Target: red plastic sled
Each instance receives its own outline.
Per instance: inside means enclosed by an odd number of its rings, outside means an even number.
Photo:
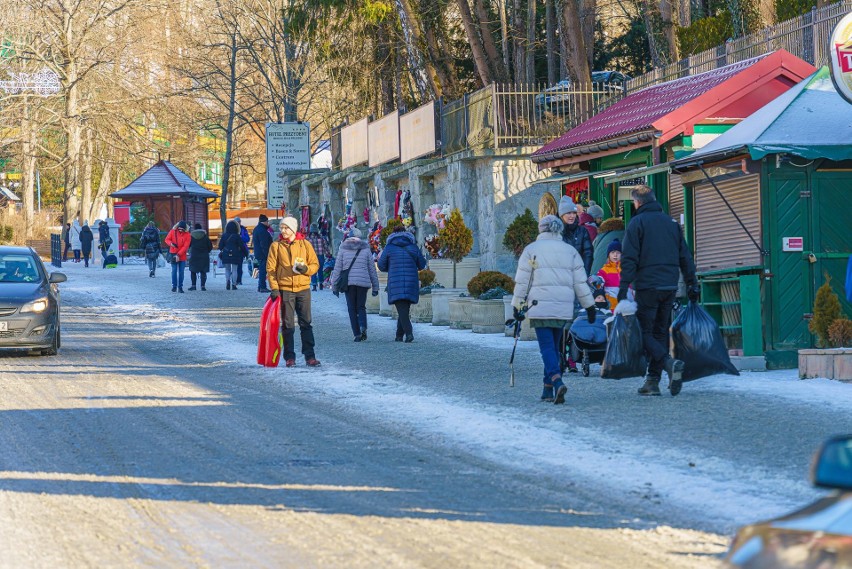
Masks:
[[[281,324],[281,298],[272,299],[268,298],[263,309],[261,319],[258,346],[257,363],[265,367],[277,367],[281,356],[283,341],[283,337],[280,330]]]

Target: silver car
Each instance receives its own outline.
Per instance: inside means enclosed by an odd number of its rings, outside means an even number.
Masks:
[[[57,284],[68,280],[64,274],[56,272],[49,274],[37,253],[29,247],[0,246],[0,349],[15,349],[38,350],[44,355],[56,355],[60,347],[61,340],[60,325],[60,296]]]

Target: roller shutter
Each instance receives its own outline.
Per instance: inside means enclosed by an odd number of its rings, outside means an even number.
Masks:
[[[695,185],[694,193],[696,266],[699,272],[715,271],[725,269],[761,265],[763,261],[759,252],[727,206],[709,182]],[[717,186],[754,238],[761,244],[759,175],[749,175],[731,179],[716,181]]]
[[[672,172],[669,175],[669,211],[672,218],[679,223],[681,223],[681,217],[684,212],[684,192],[681,180],[681,176]]]

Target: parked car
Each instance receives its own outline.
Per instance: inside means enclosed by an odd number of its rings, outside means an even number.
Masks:
[[[571,79],[561,81],[537,95],[535,99],[537,106],[557,113],[561,104],[568,104],[573,92]],[[623,91],[625,83],[632,77],[616,71],[595,71],[590,75],[595,92],[607,93],[614,91]]]
[[[725,559],[727,566],[748,569],[768,568],[779,569],[813,569],[852,568],[852,435],[833,437],[825,442],[815,456],[811,473],[812,483],[817,487],[833,490],[831,494],[797,511],[779,518],[743,527],[737,533]]]
[[[57,284],[67,280],[65,274],[57,272],[49,274],[37,253],[29,247],[0,246],[0,349],[17,349],[40,350],[43,355],[56,355],[61,345],[60,322],[60,296]]]

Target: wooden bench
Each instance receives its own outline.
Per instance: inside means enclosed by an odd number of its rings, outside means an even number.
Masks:
[[[32,247],[44,261],[49,263],[51,259],[51,239],[42,239],[26,240],[26,246]]]

